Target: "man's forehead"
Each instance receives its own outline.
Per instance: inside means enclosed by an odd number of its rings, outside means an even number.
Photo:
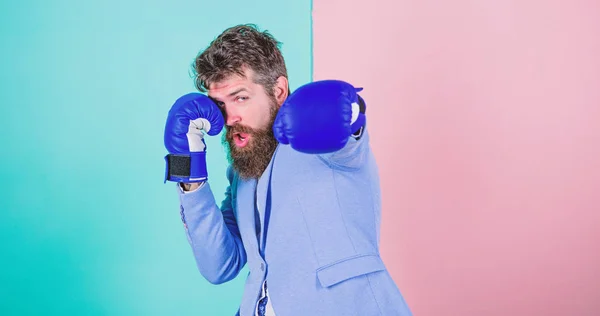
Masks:
[[[246,78],[245,78],[238,76],[230,76],[216,82],[211,83],[208,88],[209,90],[216,91],[227,89],[237,85],[242,84],[246,81]]]
[[[251,81],[247,78],[237,75],[233,75],[219,81],[211,83],[208,88],[208,95],[216,98],[227,95],[233,91],[243,88],[249,89]]]

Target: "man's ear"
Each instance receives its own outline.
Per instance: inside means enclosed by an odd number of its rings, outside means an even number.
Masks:
[[[289,86],[288,79],[284,76],[280,76],[277,80],[275,85],[274,88],[274,95],[277,102],[278,106],[282,105],[286,99],[289,93]]]

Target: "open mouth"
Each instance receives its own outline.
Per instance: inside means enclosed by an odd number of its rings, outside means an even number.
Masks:
[[[250,134],[244,133],[235,133],[233,136],[234,142],[236,146],[241,148],[245,147],[248,143],[251,136]]]

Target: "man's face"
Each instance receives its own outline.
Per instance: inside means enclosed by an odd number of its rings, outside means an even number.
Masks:
[[[212,84],[208,88],[208,94],[220,107],[225,117],[226,125],[226,132],[224,136],[228,149],[228,159],[240,176],[244,178],[259,178],[269,163],[277,144],[272,131],[272,127],[279,105],[275,97],[271,97],[265,90],[263,86],[252,81],[253,72],[247,68],[245,78],[234,75]]]

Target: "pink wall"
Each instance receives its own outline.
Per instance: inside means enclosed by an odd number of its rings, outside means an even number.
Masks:
[[[382,255],[410,305],[415,315],[600,315],[600,125],[600,0],[545,1],[477,1],[385,0],[355,1],[314,0],[314,79],[338,78],[363,86],[373,147],[380,166],[383,194]]]

